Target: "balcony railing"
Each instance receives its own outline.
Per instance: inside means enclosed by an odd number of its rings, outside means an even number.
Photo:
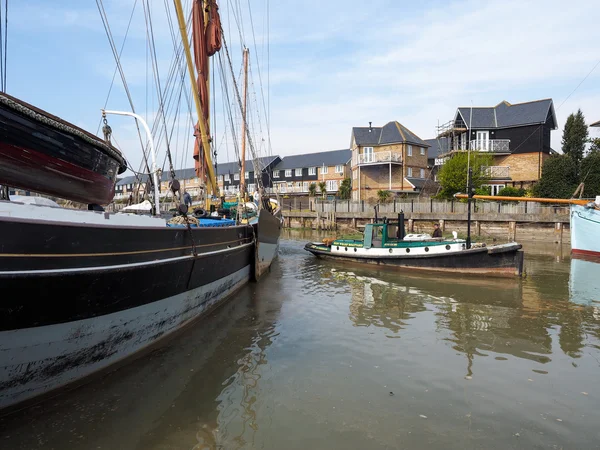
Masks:
[[[358,158],[353,158],[353,165],[371,164],[386,163],[392,163],[390,162],[398,163],[402,163],[402,155],[398,152],[385,151],[381,152],[363,153],[358,155]]]
[[[470,143],[470,149],[476,151],[496,152],[501,153],[510,153],[510,139],[497,139],[487,140],[483,140],[472,140]]]
[[[482,167],[482,171],[485,177],[491,179],[499,179],[499,178],[503,179],[510,178],[510,166],[486,166]]]

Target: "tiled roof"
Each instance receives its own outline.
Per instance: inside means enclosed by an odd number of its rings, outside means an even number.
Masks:
[[[544,99],[525,103],[513,104],[504,101],[493,107],[459,107],[458,111],[462,117],[466,125],[472,129],[506,128],[510,127],[540,124],[545,123],[550,111],[554,119],[554,112],[552,99]],[[553,128],[556,128],[556,120],[554,120]]]
[[[410,177],[405,177],[406,180],[410,183],[416,188],[418,189],[422,189],[425,185],[427,181],[426,179],[416,178]]]
[[[216,175],[231,174],[240,172],[240,164],[236,161],[237,162],[232,162],[217,164],[217,168]],[[275,160],[280,157],[276,155],[277,156],[262,157],[258,158],[259,164],[262,170],[270,164]],[[253,160],[246,160],[245,163],[246,171],[250,172],[254,172]]]
[[[419,137],[397,121],[389,122],[384,127],[353,127],[352,132],[353,137],[357,145],[363,146],[368,145],[385,145],[399,143],[406,143],[426,147],[429,145]]]
[[[343,165],[347,163],[351,158],[351,150],[347,149],[337,150],[314,153],[299,155],[286,156],[282,160],[275,168],[277,170],[300,168],[328,166]]]
[[[442,137],[437,139],[428,139],[424,141],[431,146],[427,149],[427,159],[435,159],[440,155],[446,153],[450,151],[450,143],[449,138]]]

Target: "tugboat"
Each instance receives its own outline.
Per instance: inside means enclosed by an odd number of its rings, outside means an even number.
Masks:
[[[399,213],[398,221],[393,222],[386,219],[365,225],[363,240],[347,239],[339,239],[318,243],[307,243],[304,249],[319,257],[328,259],[349,260],[357,262],[393,266],[407,270],[414,269],[441,272],[448,272],[468,274],[481,274],[499,276],[522,276],[524,255],[521,244],[511,243],[489,246],[482,243],[469,244],[468,239],[458,239],[454,231],[454,239],[432,238],[427,235],[404,234],[404,222],[403,213]]]
[[[305,249],[318,257],[330,259],[349,260],[357,262],[392,266],[408,270],[414,269],[441,272],[468,274],[479,274],[510,277],[522,275],[524,256],[521,244],[514,242],[486,247],[485,243],[471,243],[470,230],[472,189],[468,189],[471,193],[468,199],[467,239],[458,239],[455,231],[452,239],[433,238],[428,235],[405,234],[404,215],[401,211],[396,222],[389,221],[386,217],[379,221],[376,214],[373,223],[365,225],[363,240],[347,239],[326,240],[320,243],[307,243]]]

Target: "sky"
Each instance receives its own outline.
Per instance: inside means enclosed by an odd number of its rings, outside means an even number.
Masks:
[[[276,1],[262,0],[221,0],[219,4],[227,42],[238,84],[243,46],[250,48],[250,73],[249,100],[253,142],[258,155],[274,154],[282,156],[348,148],[352,126],[381,126],[390,121],[399,121],[423,139],[434,138],[436,126],[452,119],[458,106],[493,106],[506,99],[510,104],[552,97],[560,128],[552,133],[552,148],[560,150],[561,133],[567,116],[581,107],[588,123],[600,121],[600,31],[596,1],[518,1],[510,0],[421,2],[333,0]],[[30,0],[26,2],[8,2],[7,92],[94,133],[98,133],[102,109],[132,110],[118,75],[111,90],[115,63],[96,1],[64,0],[57,2]],[[150,126],[161,130],[158,97],[153,79],[143,5],[151,10],[159,76],[164,88],[175,50],[165,7],[175,11],[171,0],[102,0],[117,47],[122,46],[130,17],[132,22],[120,57],[136,111],[148,120]],[[181,102],[179,120],[166,116],[175,168],[192,167],[192,120],[187,103]],[[223,95],[216,80],[215,85],[213,130],[220,163],[236,159],[235,145],[228,132]],[[141,160],[141,146],[132,118],[112,116],[108,119],[116,142],[136,170]],[[159,140],[159,161],[164,161],[165,139]],[[600,138],[600,129],[591,128],[589,135]],[[190,10],[190,0],[183,0],[185,12]],[[241,121],[236,113],[233,127],[238,128]]]

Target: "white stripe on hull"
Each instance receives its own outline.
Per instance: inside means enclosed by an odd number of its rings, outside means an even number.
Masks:
[[[61,324],[0,332],[0,409],[58,388],[106,367],[140,350],[166,335],[171,333],[209,309],[249,281],[250,265],[235,273],[202,287],[158,301],[141,306],[102,316]]]
[[[388,248],[374,247],[370,248],[337,246],[334,243],[331,247],[331,255],[362,258],[372,258],[393,256],[440,255],[447,253],[460,251],[465,249],[465,241],[458,242],[449,242],[444,245],[434,245],[428,246],[424,244],[421,246],[401,248],[392,247]]]
[[[577,251],[598,253],[600,256],[600,211],[577,205],[571,205],[571,242],[572,250]]]

